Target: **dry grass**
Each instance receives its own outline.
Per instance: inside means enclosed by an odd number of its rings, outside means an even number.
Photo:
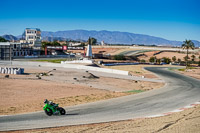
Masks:
[[[146,78],[160,78],[158,77],[154,74],[144,69],[144,67],[163,67],[159,65],[160,66],[152,65],[125,65],[123,66],[103,66],[101,67],[107,68],[121,70],[129,71],[130,74],[134,76],[144,76]]]
[[[69,71],[55,70],[50,73],[54,76],[42,76],[41,80],[35,76],[40,73],[48,72],[50,70],[42,70],[32,69],[26,68],[25,71],[29,75],[12,75],[8,78],[4,78],[5,74],[0,74],[0,107],[1,105],[0,111],[0,115],[14,114],[30,112],[38,111],[42,110],[43,103],[44,99],[50,99],[57,103],[58,103],[62,106],[68,106],[90,102],[94,102],[99,100],[108,99],[145,91],[162,87],[164,83],[159,83],[138,81],[126,80],[122,79],[101,77],[99,78],[88,78],[91,76],[90,73],[84,72],[80,73],[75,71]],[[76,80],[72,79],[76,77]]]

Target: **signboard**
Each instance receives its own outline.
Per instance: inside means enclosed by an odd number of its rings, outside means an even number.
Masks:
[[[63,50],[67,50],[67,46],[63,46]]]
[[[67,50],[84,50],[86,48],[84,47],[75,47],[69,46],[68,45]]]
[[[83,50],[86,48],[84,47],[79,47],[67,46],[69,47],[65,46],[48,46],[45,48],[55,50]]]
[[[48,49],[61,50],[63,50],[63,47],[61,46],[47,46],[47,50]]]

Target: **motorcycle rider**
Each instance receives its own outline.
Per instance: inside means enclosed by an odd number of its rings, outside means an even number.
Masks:
[[[45,98],[44,103],[47,104],[51,105],[52,110],[55,110],[53,109],[59,107],[57,106],[59,105],[52,102],[53,101],[49,101],[46,99]],[[59,112],[57,111],[56,111],[55,114]]]
[[[53,105],[51,106],[55,106],[58,105],[52,102],[53,101],[48,101],[46,98],[44,101],[45,104]]]

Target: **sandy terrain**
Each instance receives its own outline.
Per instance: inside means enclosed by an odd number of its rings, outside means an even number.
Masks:
[[[163,52],[157,55],[155,55],[157,59],[159,59],[163,57],[167,57],[171,59],[172,59],[172,57],[176,56],[176,60],[181,59],[183,62],[184,60],[184,58],[186,55],[185,53],[171,52]],[[155,56],[153,54],[157,53],[159,51],[150,51],[152,52],[147,52],[143,53],[146,55],[144,56],[140,56],[139,58],[140,60],[144,59],[144,60],[148,61],[150,57]],[[195,53],[194,56],[195,54],[196,59],[195,57],[195,61],[198,61],[198,57],[199,57],[198,53]],[[191,60],[191,56],[194,54],[190,54],[188,55],[190,58]]]
[[[66,106],[79,104],[89,102],[93,102],[99,100],[112,98],[131,94],[145,91],[161,87],[165,84],[161,83],[146,82],[127,80],[113,78],[97,77],[89,72],[81,71],[83,72],[78,72],[74,70],[64,70],[45,68],[39,67],[37,68],[25,68],[25,75],[9,75],[9,78],[5,78],[5,74],[0,74],[0,115],[21,113],[37,111],[42,110],[43,103],[44,99],[50,99],[58,103],[62,106]],[[46,76],[40,76],[41,80],[36,77],[39,73],[47,74],[51,69],[51,72]]]
[[[176,70],[178,72],[191,77],[195,78],[200,79],[200,66],[199,68],[193,69],[189,69],[184,71],[180,71]]]
[[[148,71],[143,69],[145,67],[162,67],[162,65],[126,65],[122,66],[103,66],[101,67],[107,68],[120,70],[124,70],[129,71],[130,74],[134,76],[144,76],[146,78],[153,78],[158,79],[160,78],[156,75]],[[169,66],[168,64],[167,67],[171,67],[171,65]]]

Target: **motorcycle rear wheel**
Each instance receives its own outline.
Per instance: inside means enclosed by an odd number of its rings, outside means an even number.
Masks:
[[[58,108],[60,109],[58,109],[61,115],[65,115],[66,113],[65,109],[61,107]]]

